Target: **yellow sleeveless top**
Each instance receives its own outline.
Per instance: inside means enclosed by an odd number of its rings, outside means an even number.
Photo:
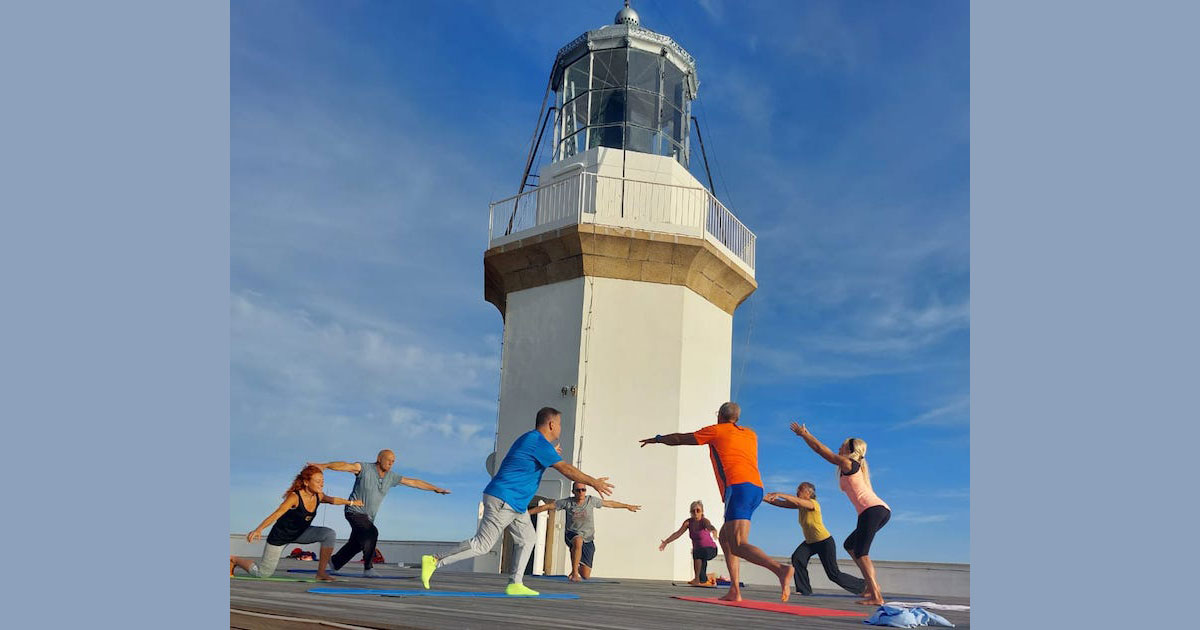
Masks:
[[[815,507],[811,510],[800,507],[798,510],[799,514],[798,517],[799,523],[803,531],[805,543],[814,543],[819,542],[831,536],[827,529],[823,525],[821,514],[820,505],[815,499],[810,499]]]

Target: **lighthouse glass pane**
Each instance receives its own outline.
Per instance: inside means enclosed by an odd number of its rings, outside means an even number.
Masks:
[[[626,86],[627,68],[626,54],[628,49],[621,48],[617,49],[598,51],[593,53],[592,89],[601,89],[622,87]]]
[[[630,88],[635,88],[657,93],[659,88],[661,56],[639,50],[629,49],[629,55],[628,84]]]
[[[659,121],[659,128],[675,142],[682,142],[686,127],[683,113],[668,103],[664,102],[662,108],[661,115]]]
[[[625,121],[626,98],[627,92],[623,89],[598,90],[591,94],[592,105],[589,118],[589,125],[599,125],[619,123]]]
[[[627,126],[625,137],[625,148],[629,150],[652,154],[657,153],[656,144],[659,144],[659,133],[655,131],[635,126]]]
[[[630,123],[648,128],[655,128],[658,116],[658,95],[634,90],[628,91],[627,113],[626,120]]]
[[[565,73],[563,95],[563,100],[568,101],[584,93],[589,88],[589,70],[590,56],[585,56],[570,66]]]
[[[663,90],[664,100],[670,103],[680,110],[684,109],[685,83],[685,78],[683,72],[673,64],[669,62],[664,62],[663,85]]]
[[[623,128],[620,124],[606,127],[591,127],[588,131],[588,141],[587,148],[593,148],[599,146],[614,148],[622,148],[623,134]]]

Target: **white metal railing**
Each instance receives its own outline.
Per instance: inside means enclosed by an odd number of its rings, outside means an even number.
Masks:
[[[581,172],[565,179],[489,204],[489,247],[534,233],[540,229],[587,222],[711,238],[725,247],[754,271],[756,236],[747,228],[718,200],[705,189],[598,175],[593,173]]]

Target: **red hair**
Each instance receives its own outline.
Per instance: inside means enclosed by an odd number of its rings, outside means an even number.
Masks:
[[[294,479],[290,487],[283,495],[284,499],[290,494],[299,490],[305,486],[314,474],[323,474],[321,468],[313,465],[307,465]]]

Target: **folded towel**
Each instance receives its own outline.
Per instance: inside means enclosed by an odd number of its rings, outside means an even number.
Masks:
[[[929,612],[920,607],[908,608],[889,605],[885,604],[877,609],[864,623],[875,625],[908,628],[931,625],[954,627],[952,623],[934,613]]]

